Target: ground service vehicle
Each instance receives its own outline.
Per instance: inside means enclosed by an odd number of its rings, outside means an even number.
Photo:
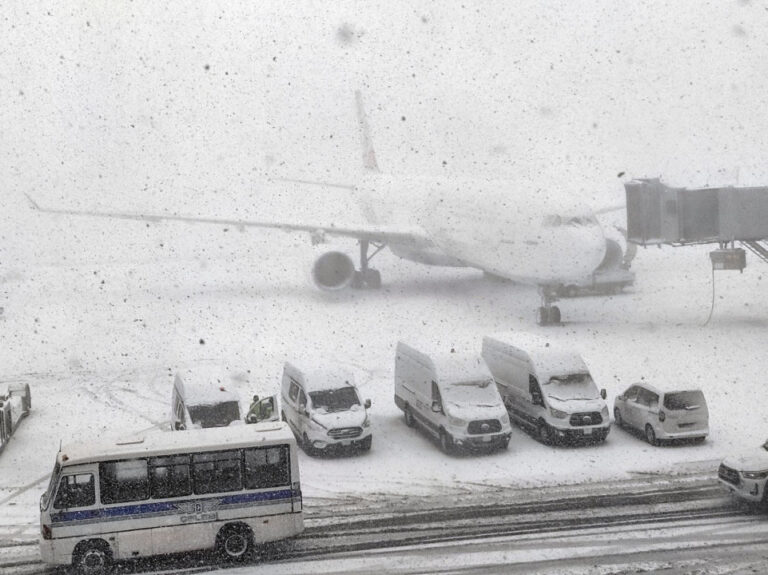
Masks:
[[[59,450],[49,486],[40,499],[41,553],[43,562],[60,565],[71,564],[88,575],[103,573],[113,561],[161,554],[186,552],[197,549],[216,549],[223,557],[235,560],[247,557],[255,545],[296,535],[303,530],[302,500],[295,440],[284,423],[276,422],[268,426],[242,426],[171,433],[158,431],[119,440],[104,440],[66,445]]]
[[[241,413],[239,397],[231,388],[231,379],[225,371],[213,370],[202,368],[196,368],[187,372],[175,374],[171,403],[172,407],[171,424],[172,429],[179,430],[194,428],[203,428],[227,426],[234,422],[243,422]]]
[[[337,447],[351,447],[366,451],[372,446],[372,434],[369,410],[371,403],[369,399],[362,403],[352,373],[338,366],[315,361],[303,363],[285,362],[281,387],[282,418],[289,424],[305,451],[309,454]]]
[[[760,448],[745,454],[726,457],[718,468],[718,480],[738,497],[751,502],[761,503],[764,507],[768,507],[768,495],[767,491],[768,475],[768,440]]]
[[[606,392],[597,388],[582,357],[574,350],[567,346],[559,345],[544,338],[525,333],[504,333],[484,337],[482,347],[482,354],[498,386],[500,394],[512,417],[518,424],[534,432],[542,442],[548,443],[560,441],[571,442],[587,440],[604,441],[611,429],[608,408],[605,402]]]
[[[450,353],[425,353],[425,346],[416,347],[399,341],[396,349],[395,372],[395,403],[403,411],[406,424],[411,427],[417,424],[439,441],[444,452],[451,452],[455,446],[470,449],[493,448],[507,448],[511,434],[511,429],[508,415],[488,368],[479,356]]]
[[[12,384],[8,386],[8,392],[4,395],[0,395],[0,453],[3,450],[22,421],[29,414],[31,407],[31,392],[28,384]]]
[[[632,385],[622,394],[616,397],[614,403],[614,419],[617,426],[632,428],[643,433],[647,441],[652,445],[657,445],[660,441],[680,439],[695,439],[703,442],[709,432],[709,424],[707,403],[701,389],[672,389],[668,390],[643,382],[639,382]]]

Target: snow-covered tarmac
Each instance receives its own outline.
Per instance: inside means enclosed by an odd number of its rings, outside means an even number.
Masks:
[[[716,277],[716,305],[712,321],[705,326],[712,291],[707,247],[640,250],[634,266],[638,279],[632,292],[612,297],[591,297],[560,301],[566,324],[548,329],[536,326],[533,312],[539,300],[534,288],[488,280],[477,271],[433,269],[401,261],[387,252],[376,258],[386,284],[382,290],[329,295],[317,292],[307,282],[306,264],[312,252],[304,238],[277,233],[226,233],[214,227],[165,224],[153,230],[167,246],[126,253],[118,238],[146,232],[144,224],[88,221],[26,213],[23,203],[13,206],[18,215],[39,231],[72,224],[61,240],[71,243],[73,234],[97,235],[108,227],[119,240],[92,244],[91,254],[73,254],[72,261],[14,261],[3,273],[4,319],[0,321],[0,380],[30,382],[34,409],[0,459],[0,538],[36,529],[38,500],[60,442],[159,427],[167,420],[173,368],[211,362],[250,372],[250,384],[238,384],[243,401],[254,393],[277,393],[283,360],[301,354],[321,355],[353,369],[364,397],[373,399],[373,450],[364,456],[316,458],[301,456],[302,487],[307,500],[357,499],[368,494],[443,494],[448,497],[486,488],[583,482],[680,469],[706,469],[727,453],[759,445],[768,434],[765,421],[768,398],[764,392],[768,303],[760,297],[766,290],[768,267],[752,258],[744,274],[720,272]],[[580,348],[599,386],[607,388],[609,401],[638,378],[701,386],[709,401],[712,435],[701,445],[654,447],[621,430],[613,429],[605,444],[573,448],[544,446],[516,428],[508,451],[486,455],[446,456],[420,432],[407,428],[393,401],[393,362],[395,342],[402,337],[432,337],[457,349],[478,351],[483,334],[507,330],[523,330],[550,334]],[[181,253],[164,251],[169,244],[185,246]]]

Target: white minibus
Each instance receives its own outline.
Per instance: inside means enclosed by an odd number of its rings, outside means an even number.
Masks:
[[[236,560],[248,558],[255,545],[294,536],[303,530],[302,500],[295,440],[289,428],[280,421],[261,424],[187,431],[183,433],[153,432],[124,439],[71,444],[60,449],[48,488],[41,498],[41,556],[45,563],[61,565],[70,564],[86,575],[105,573],[112,561],[204,549],[215,549],[225,558]]]

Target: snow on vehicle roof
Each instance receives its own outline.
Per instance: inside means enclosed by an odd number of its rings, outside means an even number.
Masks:
[[[701,391],[701,387],[694,385],[687,385],[675,380],[668,381],[666,380],[650,382],[643,380],[633,382],[628,388],[636,385],[640,386],[650,391],[661,394]]]
[[[307,393],[335,389],[339,389],[345,387],[356,387],[354,376],[350,370],[341,365],[324,360],[312,359],[313,360],[304,359],[300,360],[293,360],[285,362],[287,367],[304,375],[303,386]]]
[[[291,431],[284,422],[268,422],[272,425],[250,425],[201,429],[190,429],[180,433],[156,430],[140,435],[105,438],[94,441],[72,443],[62,446],[57,457],[57,461],[71,465],[103,460],[112,460],[181,453],[250,447],[258,447],[264,445],[291,443],[295,441]]]
[[[580,354],[574,348],[535,334],[519,332],[505,332],[489,335],[484,338],[484,348],[486,340],[492,340],[507,346],[518,348],[525,351],[531,359],[541,383],[546,383],[553,376],[577,373],[589,373],[588,368]]]
[[[206,365],[195,365],[176,374],[182,380],[184,391],[184,400],[187,405],[212,405],[224,402],[239,401],[239,396],[235,390],[238,382],[247,381],[247,373],[231,371],[227,367]]]
[[[431,362],[440,380],[448,382],[468,381],[490,379],[491,374],[482,357],[475,353],[455,352],[453,348],[446,345],[433,344],[429,342],[412,342],[398,341],[398,349],[409,348],[422,356],[423,360]]]
[[[458,353],[446,353],[448,354],[433,355],[431,358],[435,366],[439,378],[444,381],[464,381],[483,380],[491,378],[491,374],[482,358],[476,354]]]

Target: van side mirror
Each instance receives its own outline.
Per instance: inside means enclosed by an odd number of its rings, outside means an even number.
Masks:
[[[600,390],[600,395],[603,400],[605,400],[607,397],[607,393],[605,388],[604,388]]]
[[[441,413],[442,409],[440,403],[437,401],[433,401],[432,404],[431,408],[432,412],[437,413]]]
[[[364,403],[364,407],[367,409],[370,409],[372,404],[372,403],[370,399],[366,399]]]

